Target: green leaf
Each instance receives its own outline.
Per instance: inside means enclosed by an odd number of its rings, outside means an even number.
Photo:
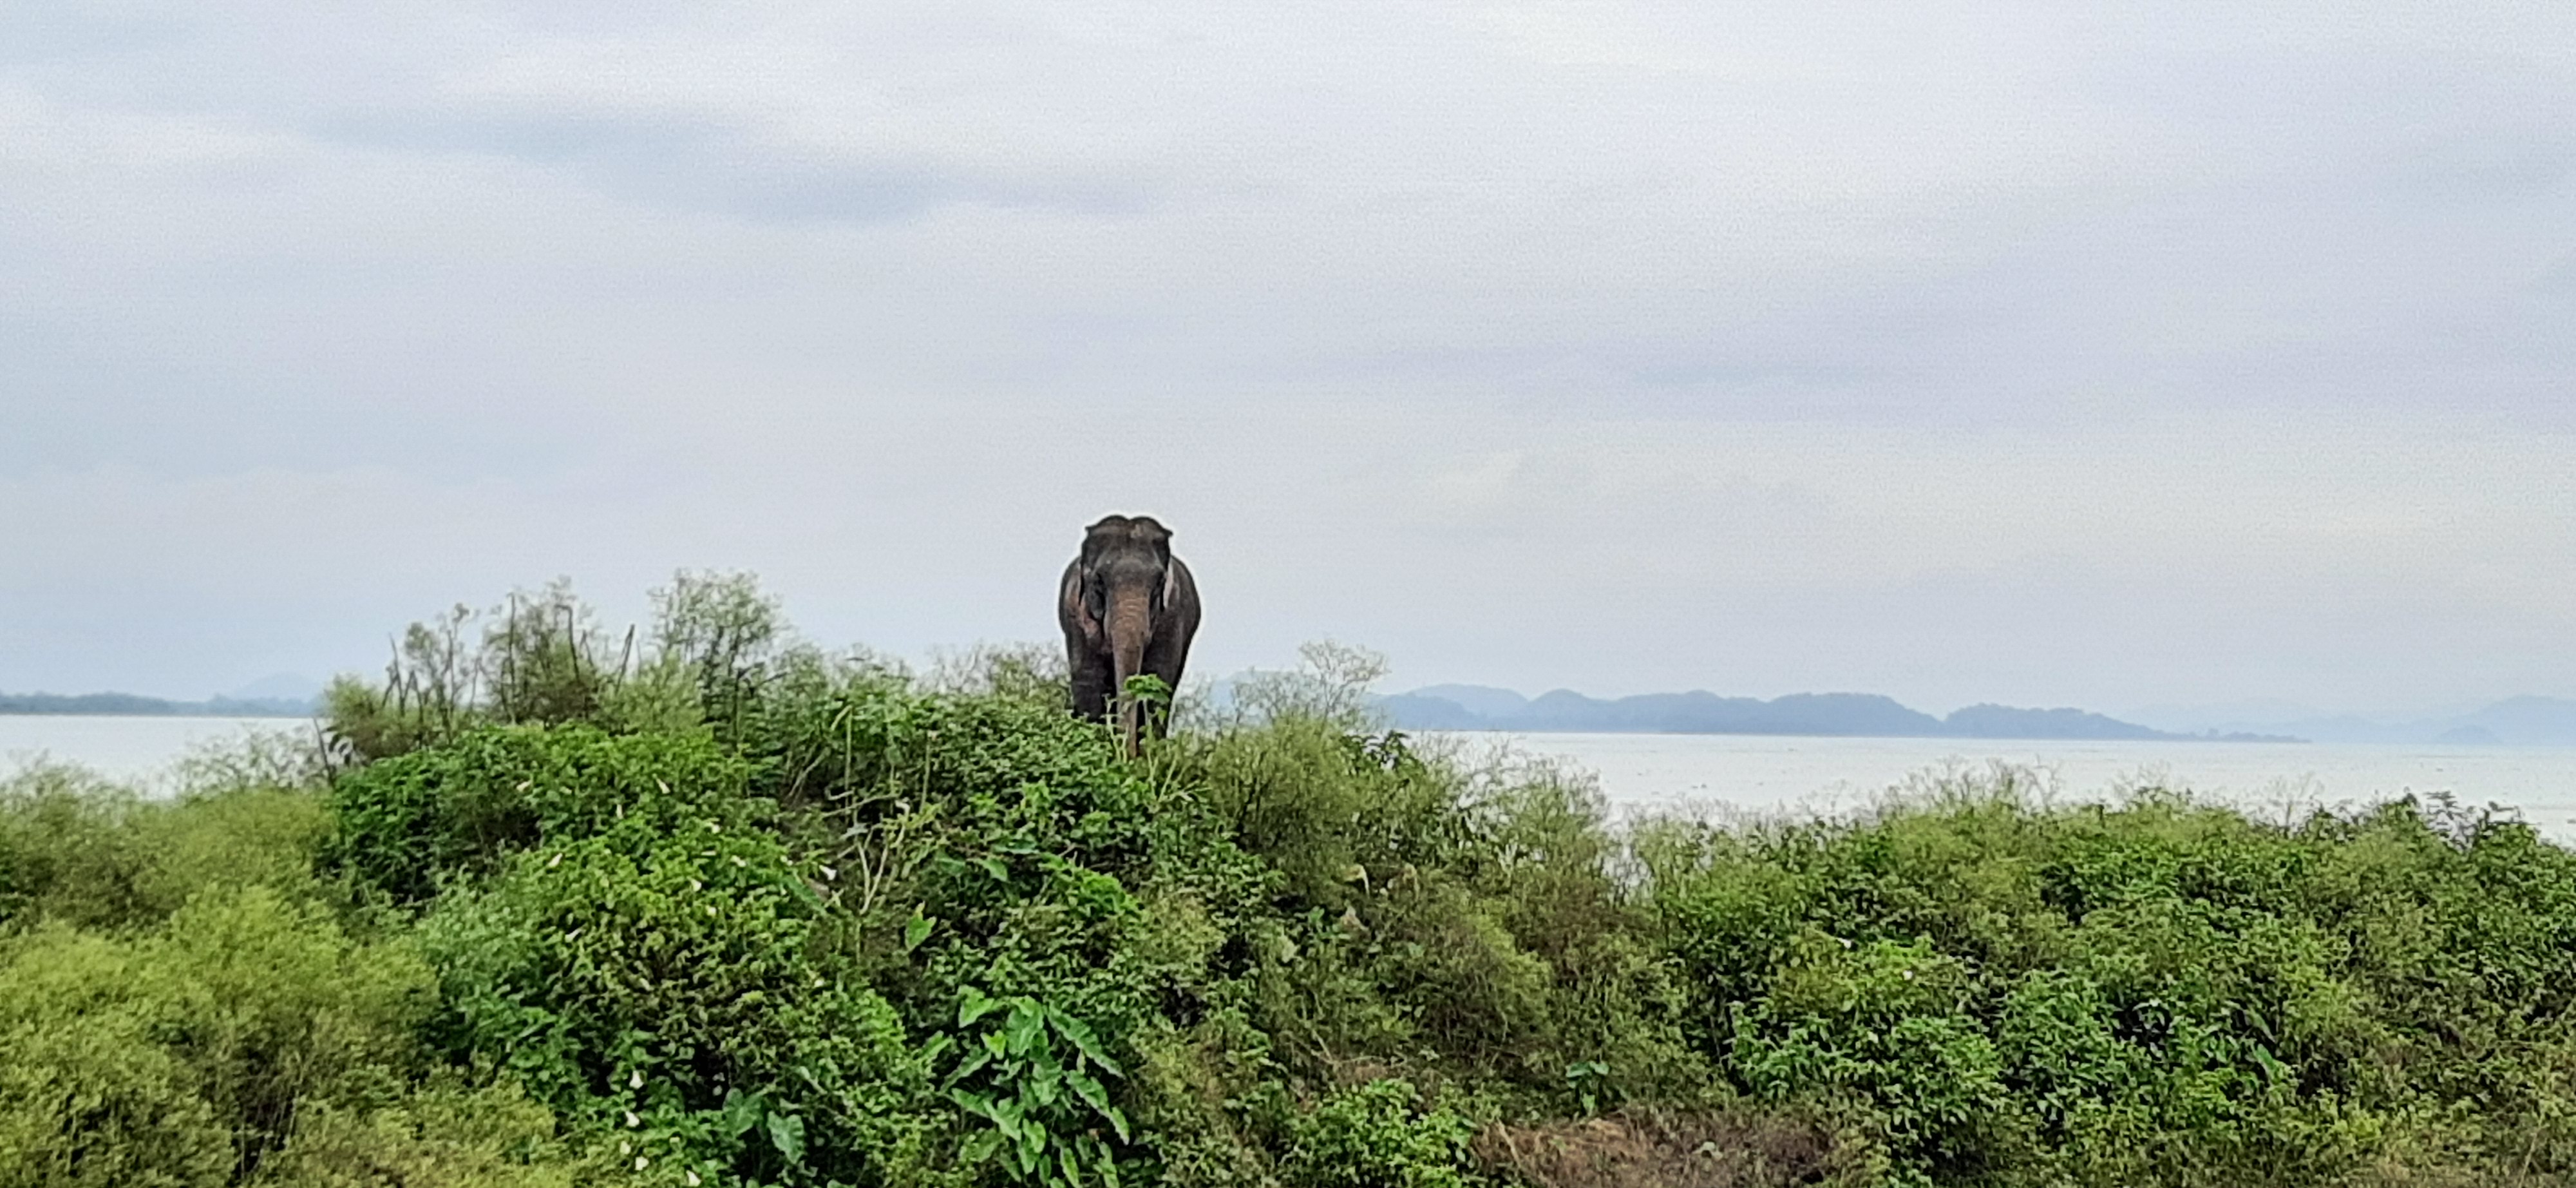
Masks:
[[[2266,1076],[2267,1083],[2276,1087],[2289,1084],[2291,1080],[2289,1069],[2266,1048],[2259,1044],[2251,1046],[2253,1057]]]
[[[932,1036],[922,1047],[918,1058],[924,1066],[935,1066],[940,1063],[951,1048],[955,1046],[954,1038],[950,1035],[943,1033]]]
[[[915,914],[905,927],[904,936],[904,948],[907,953],[915,951],[930,936],[935,922],[923,916],[917,908]]]
[[[1088,1141],[1093,1153],[1092,1163],[1107,1188],[1123,1188],[1115,1159],[1105,1146],[1095,1138]]]
[[[743,1095],[739,1089],[729,1089],[719,1112],[719,1125],[728,1137],[738,1139],[758,1125],[766,1110],[765,1103],[759,1095]]]
[[[992,1011],[1005,1004],[1000,1000],[989,997],[977,988],[970,986],[962,989],[956,1026],[964,1028]]]
[[[999,859],[987,856],[977,860],[978,865],[997,881],[1007,882],[1009,878],[1008,868]]]
[[[1021,1138],[1022,1122],[1014,1103],[1008,1099],[997,1100],[983,1095],[969,1093],[962,1090],[950,1090],[950,1098],[967,1112],[991,1122],[995,1131],[1005,1139],[1016,1142]]]
[[[801,1166],[804,1149],[805,1125],[801,1117],[794,1114],[771,1113],[767,1121],[767,1132],[772,1144],[790,1166]]]
[[[1004,1027],[1008,1054],[1014,1057],[1024,1055],[1041,1033],[1045,1020],[1042,1009],[1035,1004],[1024,1001],[1014,1007]]]
[[[945,1083],[952,1085],[957,1084],[988,1065],[995,1055],[989,1050],[980,1046],[971,1052],[967,1059],[947,1077]]]
[[[1131,1141],[1128,1122],[1121,1111],[1113,1107],[1105,1111],[1105,1116],[1122,1143]]]
[[[1104,1117],[1114,1113],[1105,1090],[1099,1081],[1085,1074],[1074,1072],[1066,1075],[1064,1079],[1066,1084],[1078,1098]]]
[[[1129,678],[1122,687],[1123,692],[1131,698],[1156,703],[1167,703],[1171,698],[1172,692],[1169,684],[1154,674],[1138,674]]]
[[[1091,1028],[1082,1021],[1059,1010],[1048,1008],[1048,1019],[1054,1030],[1072,1044],[1079,1053],[1113,1078],[1123,1075],[1118,1065],[1108,1057]]]

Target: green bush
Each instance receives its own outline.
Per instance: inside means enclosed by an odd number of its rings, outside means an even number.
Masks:
[[[134,794],[68,767],[42,766],[22,771],[0,784],[0,925],[24,927],[46,919],[102,926],[123,925],[147,914],[136,884],[145,861],[136,837],[135,819],[156,809]]]
[[[384,681],[335,688],[327,766],[289,745],[200,758],[181,797],[155,801],[58,767],[0,780],[0,1185],[493,1185],[1173,1185],[1741,1188],[1755,1184],[2532,1186],[2576,1179],[2576,857],[2516,822],[2435,799],[2273,824],[2150,790],[2104,805],[2054,805],[2013,769],[1936,773],[1859,817],[1715,827],[1671,820],[1614,825],[1586,777],[1507,756],[1482,760],[1375,726],[1362,687],[1380,665],[1354,648],[1312,648],[1305,671],[1250,681],[1225,721],[1183,699],[1180,731],[1127,759],[1107,729],[1069,717],[1051,659],[987,650],[917,680],[894,664],[802,646],[748,581],[685,575],[658,596],[650,632],[614,636],[560,586],[408,633]]]
[[[1728,1055],[1731,1070],[1757,1098],[1781,1104],[1813,1096],[1850,1109],[1907,1164],[1940,1177],[1975,1181],[2013,1168],[2026,1153],[2019,1106],[2006,1086],[2001,1058],[1972,1009],[1973,977],[1963,964],[1936,952],[1928,943],[1850,942],[1815,932],[1800,937],[1762,995],[1738,1009]]]
[[[1134,1142],[1126,1115],[1111,1099],[1111,1086],[1125,1074],[1087,1023],[1030,997],[993,999],[970,990],[959,1006],[958,1026],[971,1027],[986,1019],[987,1027],[962,1046],[957,1064],[943,1079],[951,1099],[966,1113],[989,1126],[969,1139],[963,1153],[968,1165],[997,1167],[1019,1182],[1068,1188],[1089,1181],[1118,1181],[1119,1149]]]
[[[363,1103],[398,1094],[417,1069],[416,1027],[433,1003],[429,971],[400,945],[355,942],[315,908],[295,905],[264,886],[206,891],[151,932],[116,940],[53,924],[0,948],[0,1119],[0,1183],[126,1183],[210,1184],[248,1180],[295,1134],[301,1111],[317,1102]]]
[[[338,829],[324,853],[325,861],[401,902],[419,902],[456,878],[489,874],[507,856],[548,842],[596,836],[635,817],[640,828],[667,833],[708,824],[742,833],[769,819],[769,806],[747,793],[752,766],[732,751],[699,734],[610,734],[588,726],[526,726],[478,727],[444,744],[368,765],[337,780],[331,795]]]
[[[616,1133],[623,1155],[708,1176],[737,1173],[780,1183],[905,1182],[921,1173],[929,1069],[889,1006],[828,951],[822,900],[773,837],[701,819],[664,834],[640,813],[607,832],[522,854],[487,887],[450,892],[420,925],[420,948],[439,971],[443,1012],[430,1031],[454,1059],[496,1064],[561,1114],[598,1133]],[[749,1109],[756,1124],[735,1126]]]
[[[148,926],[163,920],[202,890],[264,886],[293,896],[310,892],[313,847],[330,826],[327,811],[309,787],[217,786],[184,794],[174,801],[151,801],[73,770],[42,766],[0,781],[0,930],[48,921],[100,928]]]
[[[552,1115],[508,1086],[465,1087],[456,1076],[435,1076],[415,1091],[380,1105],[341,1105],[327,1099],[306,1104],[290,1142],[263,1168],[258,1182],[283,1188],[407,1188],[418,1184],[443,1188],[569,1188],[615,1176],[616,1168],[575,1163],[555,1139]]]
[[[2381,1173],[2402,1147],[2416,1177],[2570,1171],[2558,1086],[2567,1084],[2567,928],[2576,921],[2576,862],[2517,823],[2411,802],[2279,827],[2153,792],[2117,806],[2034,807],[2009,783],[1940,789],[1862,820],[1726,832],[1665,826],[1642,837],[1639,851],[1669,950],[1702,993],[1684,1020],[1738,1086],[1771,1100],[1830,1101],[1891,1149],[1902,1172],[1937,1180],[2107,1184],[2338,1183]]]
[[[1468,1168],[1468,1147],[1476,1128],[1467,1120],[1442,1108],[1423,1109],[1418,1090],[1405,1080],[1377,1080],[1331,1096],[1295,1121],[1285,1161],[1287,1183],[1303,1188],[1355,1188],[1361,1184],[1389,1188],[1464,1188],[1479,1181]]]
[[[11,1018],[0,1028],[0,1186],[27,1188],[81,1185],[186,1188],[227,1183],[235,1165],[234,1119],[221,1118],[184,1055],[165,1043],[166,1020],[147,1004],[105,1000],[99,981],[124,981],[131,972],[109,941],[65,937],[23,944],[0,972],[0,993],[14,997]]]

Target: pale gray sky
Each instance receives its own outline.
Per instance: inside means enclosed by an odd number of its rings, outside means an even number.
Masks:
[[[118,688],[195,697],[264,675],[372,666],[402,621],[564,574],[622,614],[677,566],[757,569],[813,637],[898,651],[1051,635],[1050,583],[1088,520],[1111,510],[1164,517],[1211,604],[1194,671],[1286,662],[1298,640],[1332,636],[1389,652],[1400,686],[1450,680],[1593,692],[1874,690],[1935,711],[1971,701],[2122,707],[2263,697],[2377,710],[2576,687],[2576,5],[2062,5],[1583,4],[925,5],[34,3],[0,7],[0,690]]]

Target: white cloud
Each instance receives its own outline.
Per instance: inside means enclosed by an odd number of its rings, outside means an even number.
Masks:
[[[2537,690],[2570,668],[2576,337],[2565,282],[2576,241],[2574,9],[2476,4],[2428,19],[2397,9],[1367,4],[1285,9],[1023,6],[392,4],[357,9],[21,6],[0,17],[0,538],[0,686],[124,682],[188,692],[368,650],[399,618],[564,571],[629,596],[673,565],[749,565],[774,575],[819,634],[908,648],[1046,631],[1023,586],[1046,581],[1076,525],[1110,508],[1165,514],[1209,582],[1211,665],[1278,660],[1296,640],[1331,633],[1391,650],[1408,675],[1601,689],[1870,687],[1924,699],[2135,702],[2274,694],[2331,704]]]

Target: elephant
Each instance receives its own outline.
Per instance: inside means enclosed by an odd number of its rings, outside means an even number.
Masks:
[[[1140,736],[1160,736],[1166,723],[1145,713],[1123,694],[1129,677],[1152,674],[1177,691],[1190,644],[1201,620],[1201,603],[1191,570],[1170,552],[1171,532],[1153,518],[1110,515],[1089,526],[1079,556],[1065,569],[1059,588],[1058,618],[1067,643],[1072,713],[1079,717],[1107,723],[1115,707],[1122,747],[1131,757],[1139,750]]]

